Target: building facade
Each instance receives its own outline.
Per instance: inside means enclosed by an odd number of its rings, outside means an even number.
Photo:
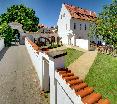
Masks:
[[[95,24],[95,22],[94,22],[96,18],[96,13],[88,10],[84,9],[71,5],[66,4],[62,4],[62,6],[59,17],[57,24],[58,26],[58,35],[63,38],[62,39],[63,44],[69,45],[78,46],[87,50],[89,49],[90,40],[89,40],[88,36],[90,24]],[[97,40],[99,39],[94,38],[90,41],[95,41],[97,44]]]

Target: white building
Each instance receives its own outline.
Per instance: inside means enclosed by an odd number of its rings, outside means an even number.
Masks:
[[[58,33],[61,38],[62,36],[62,40],[63,44],[69,45],[78,46],[87,50],[89,50],[90,43],[88,42],[90,42],[88,38],[89,27],[91,23],[94,23],[94,21],[96,18],[96,13],[88,10],[84,9],[71,5],[66,4],[62,4],[62,6],[59,17],[57,24],[58,26]],[[97,39],[92,40],[95,41],[97,44]]]

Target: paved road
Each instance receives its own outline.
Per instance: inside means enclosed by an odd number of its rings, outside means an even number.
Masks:
[[[40,90],[39,85],[39,81],[37,77],[37,75],[34,69],[28,54],[26,49],[25,46],[21,45],[23,46],[13,46],[7,49],[8,48],[6,48],[0,52],[0,104],[48,104],[47,101],[47,99],[46,101],[44,95]]]

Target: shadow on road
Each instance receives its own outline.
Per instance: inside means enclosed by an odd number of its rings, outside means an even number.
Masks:
[[[4,55],[8,49],[10,47],[7,47],[3,48],[0,52],[0,62],[1,60],[4,56]]]

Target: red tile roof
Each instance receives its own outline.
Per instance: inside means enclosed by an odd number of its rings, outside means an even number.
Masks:
[[[48,28],[46,25],[42,24],[38,24],[38,27],[41,28]]]
[[[38,55],[40,48],[28,38],[27,39],[28,41],[33,48],[36,52]]]
[[[83,9],[79,7],[77,7],[72,5],[64,4],[66,8],[70,13],[72,17],[72,18],[79,19],[83,20],[94,21],[96,17],[96,13],[85,9]]]
[[[59,74],[60,75],[62,76],[63,80],[65,80],[67,85],[68,83],[70,87],[70,88],[75,91],[76,96],[77,95],[80,95],[83,103],[86,104],[110,104],[110,101],[107,99],[102,99],[102,95],[98,93],[95,93],[92,87],[88,87],[87,83],[85,83],[80,79],[78,78],[80,77],[74,76],[74,74],[70,72],[72,71],[67,69],[69,68],[58,68],[57,71]]]

